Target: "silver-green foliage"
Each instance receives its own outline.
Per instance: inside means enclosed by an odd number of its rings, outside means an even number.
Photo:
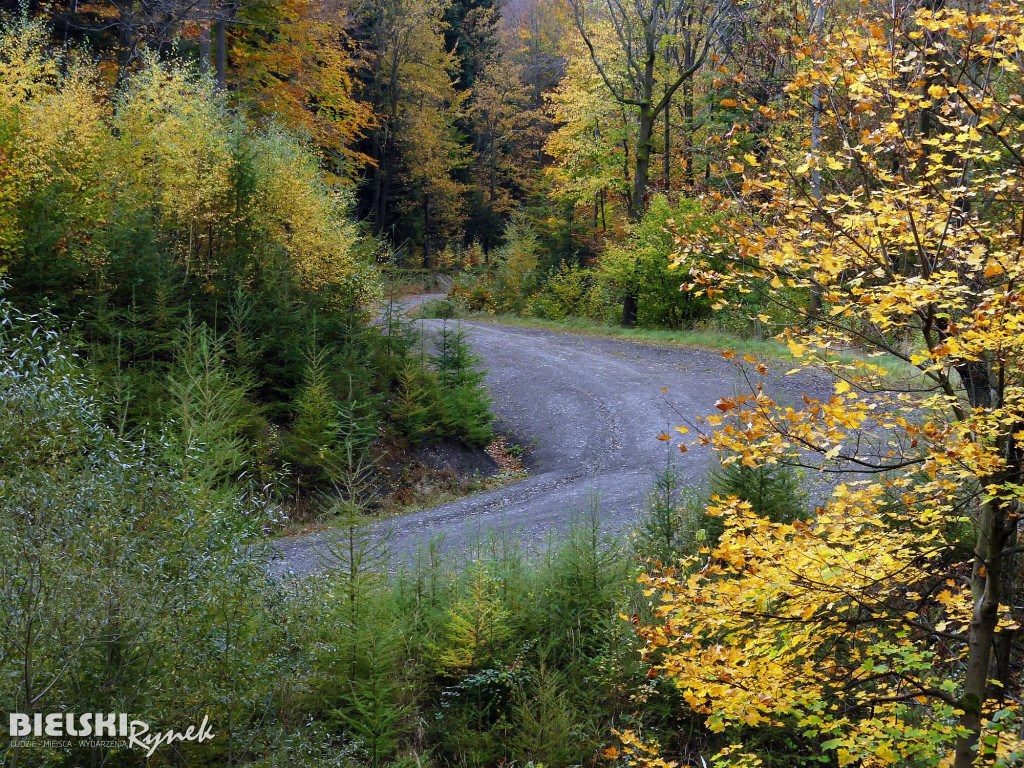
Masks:
[[[98,387],[46,317],[26,316],[0,300],[0,552],[0,685],[0,706],[11,712],[127,712],[147,720],[154,727],[183,729],[209,715],[217,730],[234,734],[212,744],[182,746],[203,755],[194,764],[221,763],[251,737],[260,713],[267,710],[276,672],[276,610],[272,589],[265,578],[258,535],[273,511],[260,494],[236,487],[228,492],[186,479],[189,460],[173,461],[172,445],[125,440],[107,425]],[[0,747],[12,765],[87,764],[87,749],[30,746],[16,742]],[[138,763],[140,754],[99,755],[117,765]]]

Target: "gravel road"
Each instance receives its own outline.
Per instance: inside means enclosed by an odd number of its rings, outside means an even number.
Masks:
[[[666,464],[666,450],[672,450],[679,470],[691,483],[700,483],[711,459],[710,450],[695,448],[682,455],[656,436],[681,423],[680,413],[690,418],[712,412],[717,399],[744,390],[738,369],[717,352],[650,345],[474,321],[462,321],[474,350],[482,358],[499,430],[528,450],[525,457],[530,477],[507,487],[376,523],[377,530],[391,529],[390,547],[396,558],[405,560],[440,536],[446,557],[463,557],[481,537],[497,531],[513,532],[529,547],[538,547],[564,529],[575,511],[588,509],[596,496],[602,524],[608,530],[618,530],[633,523],[642,509],[655,472]],[[303,574],[317,569],[332,532],[328,530],[280,540],[276,571]],[[818,388],[802,374],[785,378],[769,375],[765,388],[780,400],[794,400],[809,387]],[[428,333],[441,327],[442,320],[419,321]]]

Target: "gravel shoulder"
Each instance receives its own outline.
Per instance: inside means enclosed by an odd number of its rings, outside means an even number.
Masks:
[[[396,561],[408,561],[433,542],[450,558],[468,558],[477,542],[491,534],[516,535],[527,548],[542,548],[545,541],[565,530],[574,514],[595,507],[606,530],[617,531],[634,523],[643,508],[655,472],[664,467],[670,449],[679,472],[692,484],[700,484],[712,457],[709,450],[694,449],[682,454],[656,437],[684,421],[713,411],[715,400],[747,390],[737,367],[714,351],[659,346],[475,321],[461,321],[475,352],[482,357],[498,429],[528,449],[525,459],[531,476],[515,485],[371,524],[378,535],[389,535],[389,547]],[[329,530],[279,540],[275,572],[305,574],[320,568],[334,531]],[[773,371],[765,379],[765,389],[780,401],[794,401],[805,391],[821,389],[821,382],[804,373],[784,378]],[[443,320],[418,321],[425,333],[437,332]]]

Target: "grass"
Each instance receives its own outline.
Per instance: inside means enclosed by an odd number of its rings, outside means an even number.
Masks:
[[[762,358],[793,360],[786,347],[773,339],[760,340],[743,338],[724,331],[705,329],[674,331],[666,329],[628,328],[582,318],[572,318],[564,320],[550,320],[478,313],[466,319],[479,319],[514,326],[539,328],[581,335],[618,339],[651,345],[712,350],[716,351],[727,350]]]

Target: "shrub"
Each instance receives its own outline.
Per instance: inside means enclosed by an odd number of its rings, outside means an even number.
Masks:
[[[609,294],[620,297],[629,292],[637,296],[637,321],[641,326],[677,329],[690,328],[711,316],[710,300],[678,289],[682,280],[679,274],[669,269],[670,259],[674,252],[673,236],[664,226],[672,218],[681,229],[702,228],[707,225],[707,215],[696,201],[682,200],[673,208],[664,197],[658,196],[653,199],[642,221],[630,231],[624,243],[609,248],[598,260],[597,271],[601,283]]]
[[[52,319],[25,316],[3,299],[0,306],[0,458],[5,469],[0,484],[0,549],[18,555],[0,560],[0,701],[7,711],[133,712],[156,726],[183,728],[197,722],[196,713],[208,713],[214,723],[236,723],[235,745],[248,742],[265,712],[280,673],[280,605],[265,575],[260,534],[276,511],[246,487],[211,488],[188,479],[183,462],[157,440],[128,441],[109,428],[96,383],[53,329]],[[14,739],[4,749],[21,765],[75,765],[112,759],[116,752],[84,746],[25,745]],[[224,739],[181,746],[182,758],[194,765],[221,765],[226,758]]]
[[[485,373],[478,368],[482,359],[472,353],[464,330],[459,324],[451,328],[446,322],[435,338],[436,355],[431,358],[437,370],[442,389],[443,418],[444,430],[453,437],[457,437],[471,445],[486,445],[493,437],[490,401],[483,386]]]
[[[530,300],[531,313],[538,317],[558,320],[573,317],[582,317],[596,319],[605,319],[611,314],[612,308],[604,289],[593,270],[569,263],[563,263],[557,268],[549,272],[540,289]]]
[[[538,234],[526,214],[521,212],[515,212],[506,228],[504,236],[505,242],[496,252],[491,282],[490,301],[494,309],[501,311],[518,312],[523,309],[526,299],[535,287],[538,274],[540,248]]]

